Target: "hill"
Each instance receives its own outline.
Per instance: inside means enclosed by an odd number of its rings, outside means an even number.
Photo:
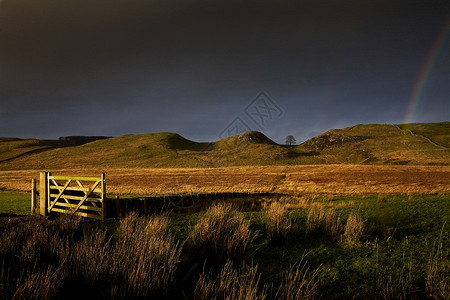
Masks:
[[[391,164],[448,165],[450,161],[450,122],[438,123],[395,125],[390,124],[358,125],[342,129],[330,130],[295,147],[286,146],[277,144],[260,132],[250,131],[239,135],[226,138],[213,143],[200,143],[189,140],[175,133],[166,132],[137,135],[127,135],[111,138],[104,138],[79,145],[69,145],[65,140],[55,141],[25,140],[10,138],[0,138],[0,170],[23,169],[52,169],[89,167],[93,168],[116,167],[209,167],[255,165],[280,165],[338,163],[367,164]]]
[[[90,142],[101,139],[105,139],[109,137],[99,136],[71,136],[67,137],[62,137],[58,140],[48,140],[28,139],[10,138],[6,137],[0,138],[0,163],[16,159],[21,157],[39,153],[45,151],[52,149],[66,147],[71,147],[84,144]]]
[[[441,123],[423,123],[398,125],[386,124],[358,125],[342,129],[333,129],[313,138],[298,146],[299,149],[319,152],[318,156],[330,163],[352,163],[391,164],[448,164],[450,161],[450,122],[445,122]]]

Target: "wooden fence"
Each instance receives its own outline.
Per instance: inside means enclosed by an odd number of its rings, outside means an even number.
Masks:
[[[79,215],[85,217],[101,220],[105,220],[106,208],[106,192],[105,173],[98,177],[60,176],[54,176],[49,172],[41,172],[40,177],[40,186],[39,190],[40,204],[40,214],[46,216],[53,212]],[[36,205],[36,183],[32,180],[32,212]]]

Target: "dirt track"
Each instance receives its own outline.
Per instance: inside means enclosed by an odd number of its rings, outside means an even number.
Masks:
[[[57,170],[52,172],[56,175],[75,175],[94,176],[106,172],[108,193],[123,194],[158,194],[236,192],[275,192],[295,194],[310,193],[354,194],[375,193],[425,193],[450,192],[450,167],[430,166],[389,166],[333,165],[309,165],[305,166],[288,166],[238,167],[203,169],[123,169]],[[24,171],[0,171],[0,188],[13,190],[30,191],[31,178],[39,179],[39,170],[28,170]]]

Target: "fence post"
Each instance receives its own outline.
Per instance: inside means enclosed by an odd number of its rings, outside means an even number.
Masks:
[[[48,177],[48,173],[44,171],[45,172],[40,172],[40,189],[39,193],[40,197],[40,215],[45,216],[47,216],[47,198],[48,194],[47,185]]]
[[[47,201],[46,204],[47,215],[50,215],[50,204],[51,196],[50,183],[49,176],[53,175],[52,174],[51,172],[47,172],[46,182],[47,182],[46,193],[46,197]]]
[[[116,210],[116,216],[117,218],[121,217],[120,206],[120,200],[118,195],[117,194],[115,198]]]
[[[105,173],[102,173],[101,179],[102,199],[102,221],[104,221],[106,217],[106,177]]]
[[[147,198],[145,198],[144,197],[143,202],[144,213],[147,214],[148,210],[147,212]]]
[[[35,213],[36,207],[36,179],[32,179],[31,192],[31,209],[30,213],[33,215]]]

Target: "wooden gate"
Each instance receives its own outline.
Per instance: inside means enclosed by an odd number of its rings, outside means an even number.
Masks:
[[[40,190],[41,204],[41,214],[49,214],[54,212],[80,215],[81,216],[101,220],[105,220],[105,201],[106,197],[105,174],[102,174],[101,177],[88,177],[66,176],[52,176],[52,174],[47,172],[41,172],[41,185]],[[43,203],[46,208],[42,208]]]

